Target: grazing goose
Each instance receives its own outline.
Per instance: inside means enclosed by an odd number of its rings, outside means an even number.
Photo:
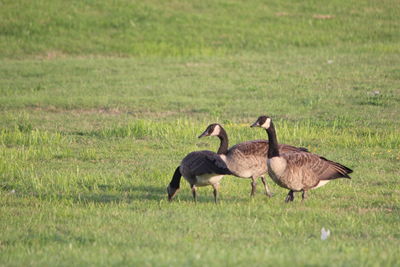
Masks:
[[[213,186],[214,201],[217,203],[219,183],[225,174],[231,174],[225,163],[221,158],[220,153],[222,151],[225,144],[221,141],[219,149],[217,153],[206,150],[192,152],[185,156],[175,171],[172,179],[167,189],[169,201],[171,201],[179,189],[181,177],[182,176],[187,180],[190,185],[195,203],[197,200],[197,196],[196,191],[198,186],[205,186],[209,185]]]
[[[260,116],[255,123],[250,126],[253,127],[261,127],[266,129],[268,135],[269,145],[267,157],[268,173],[273,180],[280,186],[290,190],[284,202],[294,201],[294,192],[302,191],[302,199],[305,200],[306,198],[307,191],[324,185],[333,179],[340,178],[350,178],[349,173],[352,173],[352,170],[338,163],[329,160],[318,155],[307,152],[295,152],[281,153],[278,148],[278,144],[274,125],[270,117],[264,116]]]
[[[254,196],[256,189],[256,178],[261,177],[267,196],[271,197],[272,193],[269,189],[264,176],[267,171],[267,164],[265,158],[266,158],[269,145],[267,140],[259,140],[249,141],[237,144],[228,149],[228,137],[226,132],[220,124],[215,123],[208,126],[206,130],[198,137],[200,138],[206,136],[216,136],[220,139],[221,145],[218,153],[225,162],[228,168],[232,173],[235,176],[243,178],[252,178],[251,188],[251,196]],[[299,148],[283,144],[278,146],[279,150],[283,153],[294,151],[308,151],[304,148]]]

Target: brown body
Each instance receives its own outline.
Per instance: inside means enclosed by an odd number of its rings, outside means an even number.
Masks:
[[[303,151],[291,151],[284,153],[279,147],[274,126],[270,118],[266,116],[260,116],[257,120],[251,127],[261,127],[266,129],[268,135],[269,143],[267,158],[268,173],[274,182],[282,187],[290,190],[286,198],[286,202],[293,201],[294,197],[293,192],[303,191],[302,192],[303,201],[306,197],[306,193],[308,190],[322,186],[333,179],[342,178],[351,178],[348,174],[352,172],[352,170],[343,165],[329,160],[318,155]]]
[[[338,163],[331,161],[312,153],[304,152],[291,152],[282,154],[278,157],[273,157],[267,160],[268,168],[268,172],[270,176],[279,186],[295,191],[306,191],[320,186],[325,184],[331,180],[342,177],[345,178],[350,178],[347,174],[350,170],[348,168]]]
[[[226,154],[222,154],[221,158],[225,161],[228,168],[232,173],[234,175],[238,177],[245,178],[259,177],[267,173],[268,169],[266,160],[269,144],[267,140],[254,140],[240,143],[231,147]],[[281,153],[285,153],[293,151],[301,151],[302,149],[292,146],[283,144],[278,146]]]
[[[261,177],[267,195],[271,197],[272,194],[265,180],[265,175],[268,169],[266,159],[269,146],[269,142],[266,140],[256,140],[243,142],[235,145],[228,149],[228,137],[226,132],[220,124],[210,124],[207,128],[199,137],[208,136],[217,136],[221,141],[221,145],[218,153],[234,176],[242,178],[248,178],[252,179],[251,188],[252,186],[251,195],[252,197],[255,193],[256,189],[256,178]],[[282,153],[293,151],[308,151],[305,149],[282,144],[278,146]]]

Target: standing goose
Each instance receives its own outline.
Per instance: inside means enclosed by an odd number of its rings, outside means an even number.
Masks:
[[[251,196],[254,196],[256,189],[256,178],[261,177],[267,196],[271,197],[272,194],[267,184],[264,176],[267,171],[267,164],[265,160],[269,146],[268,140],[259,140],[249,141],[237,144],[228,149],[228,137],[226,132],[220,124],[215,123],[208,126],[206,130],[198,137],[200,138],[206,136],[216,136],[220,139],[221,145],[218,152],[228,168],[232,173],[235,176],[243,178],[252,178],[251,188]],[[283,153],[294,151],[308,151],[304,148],[299,148],[283,144],[278,146],[279,150]]]
[[[290,190],[284,202],[294,201],[294,192],[302,191],[302,199],[305,200],[307,191],[324,185],[331,180],[338,178],[351,178],[348,174],[353,172],[352,170],[338,163],[329,160],[318,155],[307,152],[296,152],[280,153],[277,140],[275,129],[270,117],[264,116],[260,116],[255,123],[250,126],[253,127],[261,127],[266,129],[270,145],[268,149],[267,162],[269,176],[280,186]]]
[[[197,200],[197,196],[196,191],[198,186],[205,186],[209,185],[213,186],[214,201],[217,203],[219,183],[225,174],[231,174],[230,170],[229,170],[219,154],[226,149],[227,144],[221,140],[219,149],[217,153],[208,150],[196,151],[190,153],[184,157],[180,164],[176,169],[169,185],[167,188],[168,196],[170,202],[179,189],[181,177],[182,176],[187,180],[190,185],[195,203]]]

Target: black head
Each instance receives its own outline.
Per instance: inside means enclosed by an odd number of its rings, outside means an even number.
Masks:
[[[221,132],[222,126],[220,124],[214,123],[212,124],[210,124],[203,133],[199,136],[197,137],[200,138],[206,136],[218,136]]]
[[[173,198],[179,190],[179,188],[175,188],[170,185],[167,187],[168,199],[170,201],[172,201]]]
[[[271,123],[271,118],[268,116],[261,116],[249,127],[261,127],[267,129],[270,127]]]

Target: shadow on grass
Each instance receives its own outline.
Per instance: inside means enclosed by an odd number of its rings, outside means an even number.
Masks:
[[[91,204],[112,204],[140,202],[146,201],[156,203],[163,201],[168,202],[166,187],[146,185],[132,186],[128,186],[116,189],[115,187],[107,185],[100,185],[97,190],[90,191],[86,192],[65,194],[61,193],[47,193],[29,192],[22,193],[21,191],[17,190],[13,192],[5,188],[0,189],[8,195],[23,199],[27,197],[33,197],[45,201],[56,201],[80,204],[86,205]],[[186,190],[182,187],[181,190],[175,197],[171,203],[194,203],[190,190]],[[222,194],[219,198],[219,202],[229,203],[240,202],[247,202],[252,199],[247,195],[237,196]],[[214,198],[211,190],[203,189],[204,190],[199,190],[197,204],[205,204],[214,203]]]
[[[51,193],[28,192],[21,190],[13,190],[14,187],[10,187],[6,185],[0,186],[0,191],[2,191],[8,195],[20,198],[33,197],[40,200],[57,201],[63,201],[81,204],[103,204],[112,203],[116,204],[121,203],[128,203],[146,201],[157,203],[161,201],[168,201],[166,186],[143,185],[116,187],[112,185],[101,184],[103,185],[97,185],[96,189],[92,188],[85,192],[59,193]],[[171,203],[194,203],[192,195],[189,189],[186,190],[182,185],[181,189]],[[244,195],[236,196],[228,194],[221,194],[219,198],[220,202],[230,203],[239,202],[247,202],[251,200],[250,196]],[[198,191],[198,203],[214,203],[214,199],[211,188],[211,187],[207,188],[203,188]],[[264,197],[267,201],[268,197]]]
[[[107,192],[109,188],[105,185],[99,187],[103,190],[100,192],[92,192],[77,194],[71,196],[74,202],[83,203],[123,203],[121,202],[129,203],[135,201],[141,201],[145,200],[158,202],[163,199],[167,199],[166,189],[160,187],[154,186],[133,186],[125,187],[118,191]]]
[[[0,187],[1,191],[10,196],[14,196],[19,198],[34,197],[41,200],[58,201],[65,201],[82,204],[99,203],[130,203],[136,201],[151,201],[158,202],[162,200],[167,200],[167,195],[166,188],[154,186],[130,186],[117,189],[114,187],[106,185],[100,185],[97,190],[91,190],[87,192],[65,193],[53,193],[23,192],[19,190],[12,190],[6,186]]]
[[[72,197],[73,201],[77,203],[83,203],[87,204],[92,203],[129,203],[137,201],[148,201],[157,203],[163,200],[167,202],[167,194],[166,187],[148,186],[130,186],[128,187],[124,187],[121,191],[115,192],[104,192],[94,193],[96,192],[74,195]],[[181,190],[185,192],[179,192],[172,202],[173,203],[178,202],[193,203],[192,192]],[[214,198],[212,192],[209,190],[202,190],[198,196],[198,203],[214,203]],[[244,196],[237,197],[227,196],[225,197],[221,196],[219,201],[228,202],[248,201],[251,198]]]

